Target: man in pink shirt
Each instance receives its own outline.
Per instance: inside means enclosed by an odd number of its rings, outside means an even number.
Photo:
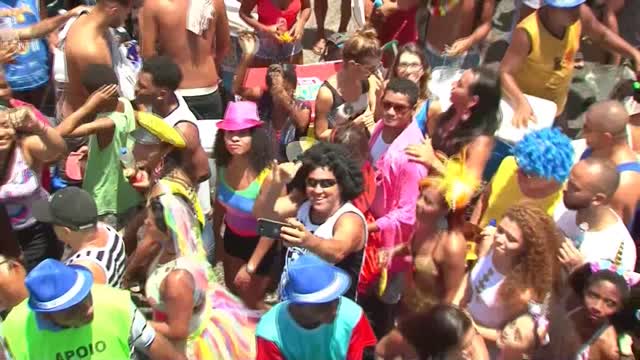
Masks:
[[[419,181],[426,176],[426,168],[409,160],[404,151],[408,145],[419,144],[423,141],[423,136],[418,126],[413,120],[413,110],[417,102],[419,90],[416,84],[406,79],[394,78],[388,84],[384,92],[381,102],[383,113],[382,119],[377,124],[372,134],[369,144],[371,160],[375,167],[376,179],[376,196],[370,209],[376,220],[368,225],[369,232],[379,232],[384,249],[389,250],[399,245],[408,243],[414,230],[416,201],[419,194]],[[399,257],[391,260],[388,269],[389,284],[380,302],[375,295],[364,297],[359,301],[372,320],[374,329],[378,336],[382,336],[393,327],[393,308],[400,298],[402,273],[410,268],[410,260]]]

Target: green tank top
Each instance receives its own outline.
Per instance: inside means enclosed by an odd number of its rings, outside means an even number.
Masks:
[[[79,328],[71,328],[56,332],[38,329],[35,313],[28,308],[27,299],[12,310],[3,324],[3,332],[8,346],[15,360],[43,360],[47,359],[56,360],[81,359],[102,360],[130,359],[129,335],[132,322],[132,307],[129,292],[102,285],[94,284],[92,289],[94,313],[92,322]]]
[[[98,114],[96,118],[109,117],[115,124],[113,138],[110,144],[101,150],[96,134],[89,137],[89,150],[85,174],[83,182],[83,189],[90,193],[97,203],[98,215],[113,214],[122,214],[127,210],[141,203],[143,197],[132,187],[124,176],[122,167],[120,163],[119,150],[124,147],[131,151],[135,142],[129,135],[136,127],[135,115],[132,105],[128,100],[120,98],[125,108],[123,113],[115,112]]]

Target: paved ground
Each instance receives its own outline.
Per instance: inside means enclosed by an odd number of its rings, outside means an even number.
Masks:
[[[580,116],[589,104],[607,97],[613,87],[621,77],[622,73],[618,68],[587,62],[582,70],[576,70],[570,92],[567,109],[568,126],[575,129],[569,135],[575,135],[582,124]],[[514,4],[514,0],[500,0],[494,16],[493,29],[488,38],[485,62],[489,63],[500,61],[508,44],[506,40],[507,33],[511,27]],[[307,25],[307,30],[303,39],[304,49],[304,63],[318,62],[318,56],[311,52],[316,33],[316,26],[315,17],[313,13]],[[340,17],[340,0],[329,0],[329,8],[325,26],[328,32],[337,30]],[[354,27],[353,19],[350,24],[350,30]]]

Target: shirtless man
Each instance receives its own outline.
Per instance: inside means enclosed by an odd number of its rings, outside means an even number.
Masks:
[[[630,225],[636,210],[636,205],[640,199],[640,164],[635,153],[630,147],[627,141],[627,125],[629,121],[629,116],[623,105],[617,101],[612,100],[597,103],[591,106],[586,112],[583,133],[588,149],[582,154],[581,158],[591,157],[611,160],[617,167],[620,177],[620,184],[611,201],[611,206],[623,220],[626,225]]]
[[[147,59],[157,54],[169,56],[181,69],[183,78],[176,93],[182,96],[197,119],[222,119],[224,111],[224,105],[218,87],[220,81],[216,61],[221,62],[230,49],[230,35],[224,0],[213,0],[213,7],[208,7],[205,1],[173,0],[145,0],[139,16],[139,22],[141,33],[142,57]],[[190,13],[200,14],[200,18],[188,19]],[[190,6],[200,6],[200,9],[190,9]]]
[[[421,40],[426,50],[427,60],[431,68],[443,66],[452,66],[466,69],[478,66],[480,62],[480,53],[478,46],[488,35],[492,27],[491,23],[495,8],[496,0],[486,0],[482,1],[472,0],[462,0],[444,15],[429,14],[428,19],[418,20]],[[425,21],[428,25],[427,32],[423,34]]]
[[[62,119],[70,115],[84,104],[89,95],[81,81],[82,76],[89,64],[104,64],[112,67],[112,59],[110,47],[111,38],[109,32],[109,28],[115,28],[123,25],[131,10],[132,0],[98,0],[97,4],[89,14],[79,17],[70,29],[65,41],[64,51],[68,81],[66,85],[62,107]]]

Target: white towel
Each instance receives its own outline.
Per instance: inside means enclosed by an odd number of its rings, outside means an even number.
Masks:
[[[203,35],[201,34],[209,28],[210,21],[213,17],[214,8],[212,0],[190,0],[187,16],[186,29],[198,35]]]

